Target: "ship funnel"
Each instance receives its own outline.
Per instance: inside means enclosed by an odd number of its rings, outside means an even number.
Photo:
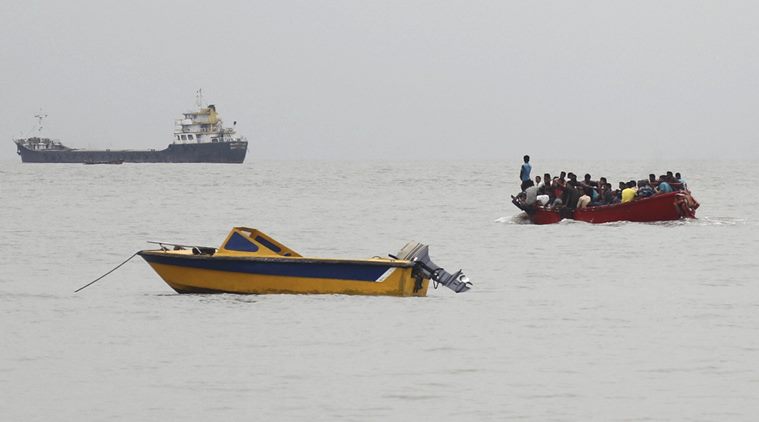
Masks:
[[[472,284],[461,270],[451,274],[431,261],[429,254],[429,246],[416,242],[408,242],[401,250],[397,256],[389,255],[394,258],[411,261],[415,263],[415,272],[425,278],[429,278],[435,283],[442,284],[457,293],[464,292],[470,289]]]

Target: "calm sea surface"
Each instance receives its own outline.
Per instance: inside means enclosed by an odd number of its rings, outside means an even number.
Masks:
[[[670,170],[682,172],[701,205],[697,220],[654,224],[622,223],[603,225],[567,222],[551,226],[526,225],[508,198],[517,188],[521,153],[513,162],[248,162],[243,165],[41,165],[0,162],[0,417],[3,421],[288,420],[641,420],[750,421],[759,416],[759,197],[746,175],[753,174],[758,162],[547,162],[533,156],[533,174],[565,170],[608,177],[611,183]],[[410,239],[430,244],[433,261],[449,270],[463,269],[476,286],[465,295],[431,288],[427,298],[269,295],[177,295],[138,257],[80,294],[73,291],[115,266],[152,240],[217,246],[234,224],[258,228],[305,255],[356,258],[395,253]]]

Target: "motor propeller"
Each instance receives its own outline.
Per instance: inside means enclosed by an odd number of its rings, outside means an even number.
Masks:
[[[471,288],[472,284],[467,276],[460,270],[452,274],[448,273],[446,270],[432,262],[429,256],[429,246],[416,242],[409,242],[403,247],[397,256],[389,255],[395,259],[401,259],[414,262],[418,269],[422,272],[425,277],[430,279],[434,282],[445,286],[457,293],[465,292]]]

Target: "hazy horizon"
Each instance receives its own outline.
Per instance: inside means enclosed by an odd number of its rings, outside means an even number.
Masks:
[[[215,104],[228,126],[237,121],[238,132],[250,140],[247,160],[484,159],[519,161],[524,153],[544,159],[695,160],[759,158],[754,126],[759,105],[759,51],[759,4],[751,2],[466,2],[226,1],[212,3],[146,2],[32,1],[5,5],[7,21],[0,30],[4,100],[0,123],[0,161],[18,160],[11,138],[30,135],[40,108],[47,114],[45,134],[74,148],[163,148],[171,141],[175,117],[195,107],[195,92],[202,87],[207,104]]]

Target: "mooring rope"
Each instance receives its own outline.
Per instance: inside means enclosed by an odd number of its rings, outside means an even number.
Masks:
[[[93,284],[101,279],[105,277],[129,261],[133,258],[139,253],[137,252],[136,252],[120,264],[115,267],[101,276],[87,284],[74,291],[74,294]]]

